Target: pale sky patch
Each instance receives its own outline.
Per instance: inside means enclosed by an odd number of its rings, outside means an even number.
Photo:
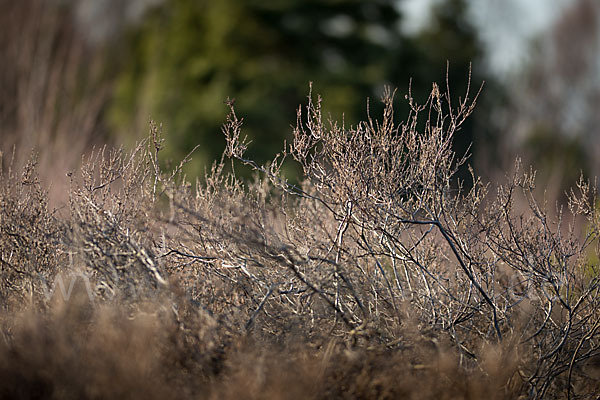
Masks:
[[[522,65],[528,61],[532,40],[545,33],[567,5],[574,4],[574,0],[468,0],[470,19],[478,31],[480,38],[484,45],[486,53],[486,62],[491,71],[502,78],[517,72]],[[403,30],[408,33],[416,33],[431,21],[431,7],[441,0],[399,0],[399,6],[404,12]]]

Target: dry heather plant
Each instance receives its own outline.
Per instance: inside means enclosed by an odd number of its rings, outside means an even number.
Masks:
[[[517,166],[504,184],[491,187],[473,173],[468,190],[454,175],[468,158],[452,151],[452,140],[476,104],[469,91],[454,104],[448,87],[443,93],[436,84],[426,102],[419,106],[408,92],[410,111],[406,122],[398,123],[394,115],[392,90],[385,91],[383,119],[370,119],[353,127],[323,121],[320,98],[310,95],[305,110],[299,109],[293,141],[268,165],[259,165],[244,155],[248,145],[232,103],[223,131],[227,144],[223,156],[193,188],[181,173],[181,164],[170,173],[160,168],[160,128],[152,124],[149,138],[129,153],[122,150],[96,152],[71,179],[69,215],[49,211],[42,188],[36,182],[32,164],[19,180],[13,172],[4,174],[0,189],[2,260],[3,341],[0,353],[1,393],[28,396],[22,387],[44,387],[41,397],[102,397],[134,391],[148,379],[153,382],[139,392],[176,397],[240,398],[484,398],[592,398],[600,389],[600,371],[597,237],[600,227],[594,186],[580,179],[565,205],[551,210],[534,196],[535,174]],[[80,273],[89,279],[89,304],[79,295],[64,303],[43,288],[59,274]],[[298,185],[287,181],[281,170],[285,162],[298,162],[304,175]],[[235,175],[235,167],[241,163],[256,170],[255,178],[246,182]],[[17,309],[25,302],[34,310],[24,314]],[[135,343],[124,338],[136,335]],[[29,339],[35,347],[22,345]]]

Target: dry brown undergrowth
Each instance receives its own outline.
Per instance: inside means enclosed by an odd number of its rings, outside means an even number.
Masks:
[[[224,155],[193,188],[181,174],[181,165],[169,173],[161,169],[158,157],[162,146],[159,127],[152,126],[149,138],[130,153],[120,150],[98,150],[70,180],[70,202],[63,210],[50,210],[32,162],[22,173],[4,171],[0,188],[0,285],[2,336],[0,343],[0,397],[23,398],[195,397],[222,398],[592,398],[599,388],[597,235],[600,228],[594,188],[581,179],[569,197],[568,207],[551,212],[533,196],[535,174],[517,167],[502,185],[486,185],[475,175],[468,191],[453,176],[466,159],[452,152],[452,139],[475,105],[468,93],[455,104],[435,84],[428,101],[419,107],[408,94],[411,111],[404,123],[395,122],[392,91],[384,93],[384,118],[349,127],[322,120],[320,98],[310,99],[304,111],[300,108],[293,141],[268,165],[258,165],[245,157],[246,144],[232,103],[223,131],[228,143]],[[227,171],[229,160],[255,168],[256,178],[246,183]],[[304,171],[301,184],[290,184],[280,171],[284,162],[296,161]],[[71,293],[59,291],[76,282]]]

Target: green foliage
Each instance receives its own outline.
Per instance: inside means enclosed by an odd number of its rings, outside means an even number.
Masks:
[[[379,98],[384,84],[398,85],[403,96],[411,76],[415,87],[424,88],[433,80],[443,81],[447,60],[450,64],[449,74],[457,92],[464,93],[468,64],[478,60],[481,52],[473,30],[464,19],[464,1],[452,0],[440,4],[430,27],[414,36],[408,36],[400,30],[401,15],[396,2],[387,0],[370,2],[350,1],[296,1],[292,0],[250,1],[225,0],[221,1],[171,0],[149,13],[142,26],[130,33],[124,60],[125,67],[119,78],[109,117],[116,131],[143,132],[150,118],[164,123],[173,152],[168,157],[180,158],[200,142],[201,147],[192,165],[196,173],[205,160],[217,157],[223,145],[219,130],[227,109],[221,103],[228,97],[237,98],[236,109],[244,118],[246,135],[262,146],[250,148],[251,155],[261,161],[268,159],[280,146],[283,139],[291,136],[290,121],[294,120],[294,109],[305,98],[309,82],[314,82],[316,91],[325,95],[324,111],[338,121],[343,114],[346,125],[351,125],[367,116],[365,97]],[[459,148],[465,150],[474,138],[471,132],[462,136]],[[377,101],[372,101],[375,115],[381,111]],[[414,93],[424,99],[428,92]],[[474,82],[482,81],[476,74]]]

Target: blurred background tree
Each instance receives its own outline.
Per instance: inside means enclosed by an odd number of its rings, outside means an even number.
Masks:
[[[401,30],[402,14],[398,1],[319,0],[263,0],[247,1],[169,0],[152,9],[138,26],[129,32],[121,71],[118,75],[115,94],[107,115],[114,131],[144,133],[150,118],[163,122],[172,151],[169,155],[178,160],[200,142],[201,147],[192,168],[198,174],[202,165],[220,155],[223,147],[220,129],[227,111],[222,102],[228,97],[237,98],[236,109],[245,121],[245,132],[254,143],[250,148],[251,156],[261,161],[269,160],[280,148],[284,138],[289,137],[297,107],[306,102],[309,82],[314,82],[314,92],[324,95],[324,109],[338,121],[343,114],[347,126],[366,117],[366,98],[370,96],[373,118],[379,115],[378,100],[385,84],[400,88],[398,107],[407,112],[403,98],[411,78],[414,97],[424,102],[434,80],[445,85],[446,62],[450,62],[449,77],[455,96],[464,95],[470,62],[474,62],[474,94],[484,78],[491,80],[479,66],[482,52],[475,30],[468,21],[465,2],[461,0],[446,0],[436,5],[431,24],[416,34],[407,34]],[[471,122],[457,141],[457,150],[464,152],[475,137]]]
[[[532,47],[533,56],[520,75],[506,86],[512,100],[507,111],[511,117],[504,128],[512,132],[512,152],[518,150],[528,156],[529,160],[541,170],[541,178],[548,183],[548,187],[560,192],[573,183],[583,171],[586,176],[600,174],[600,76],[600,2],[592,0],[574,0],[551,26],[547,34],[537,38]]]
[[[91,147],[106,144],[107,136],[103,121],[103,111],[109,100],[110,78],[105,68],[107,54],[102,46],[90,45],[78,30],[74,8],[69,4],[47,0],[0,0],[0,138],[0,171],[5,172],[12,168],[17,171],[30,160],[32,153],[37,153],[38,172],[51,200],[64,200],[70,183],[64,174],[77,167],[82,157]]]

